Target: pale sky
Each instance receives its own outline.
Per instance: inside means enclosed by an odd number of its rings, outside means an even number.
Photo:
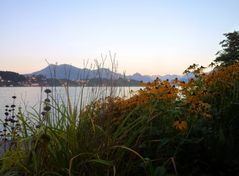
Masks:
[[[78,67],[83,67],[83,60],[89,59],[92,63],[94,59],[100,59],[101,54],[106,55],[110,51],[117,54],[118,70],[120,72],[126,71],[126,74],[132,74],[138,72],[145,74],[181,74],[191,63],[197,63],[205,66],[215,59],[215,53],[220,49],[219,42],[224,39],[223,33],[231,32],[235,30],[239,30],[239,0],[4,0],[0,0],[0,70],[7,71],[5,70],[15,71],[21,73],[30,73],[41,69],[47,66],[46,59],[51,63],[66,64],[71,64]]]

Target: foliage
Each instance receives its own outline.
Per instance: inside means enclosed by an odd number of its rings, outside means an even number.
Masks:
[[[226,38],[226,39],[220,42],[220,46],[221,45],[223,49],[216,54],[218,55],[217,58],[215,60],[216,62],[220,62],[226,65],[232,64],[239,61],[239,31],[235,31],[233,32],[232,32],[224,34]]]

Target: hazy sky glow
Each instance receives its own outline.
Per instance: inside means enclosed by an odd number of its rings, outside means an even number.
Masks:
[[[92,63],[94,59],[100,59],[101,54],[107,55],[109,50],[113,53],[117,53],[117,58],[119,65],[119,72],[126,71],[126,75],[138,72],[145,74],[164,74],[171,73],[181,74],[190,64],[195,63],[201,64],[206,66],[215,58],[215,54],[220,48],[218,43],[224,38],[222,34],[228,32],[239,30],[239,0],[33,0],[0,0],[0,70],[7,70],[16,71],[22,73],[27,73],[41,69],[47,65],[45,58],[51,63],[56,63],[61,64],[65,63],[80,67],[83,67],[83,61],[89,58]]]

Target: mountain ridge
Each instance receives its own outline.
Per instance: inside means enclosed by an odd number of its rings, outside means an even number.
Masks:
[[[193,77],[193,75],[179,75],[175,74],[157,75],[144,75],[138,72],[135,73],[131,75],[125,75],[118,73],[116,73],[107,68],[90,69],[86,68],[80,68],[67,64],[62,64],[58,65],[54,64],[51,64],[46,67],[38,71],[28,74],[26,75],[42,75],[48,78],[64,79],[75,80],[90,79],[94,78],[111,79],[125,78],[126,79],[140,81],[146,82],[150,82],[158,78],[162,80],[168,80],[170,81],[176,78],[183,81],[187,81],[189,79]]]

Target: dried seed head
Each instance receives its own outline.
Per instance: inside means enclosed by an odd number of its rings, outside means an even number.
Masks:
[[[45,106],[44,109],[46,112],[50,111],[51,109],[51,107],[49,106]]]
[[[48,99],[47,97],[44,101],[49,103],[50,101],[49,97]]]
[[[52,92],[51,91],[50,89],[45,89],[45,91],[44,92],[48,94]]]

